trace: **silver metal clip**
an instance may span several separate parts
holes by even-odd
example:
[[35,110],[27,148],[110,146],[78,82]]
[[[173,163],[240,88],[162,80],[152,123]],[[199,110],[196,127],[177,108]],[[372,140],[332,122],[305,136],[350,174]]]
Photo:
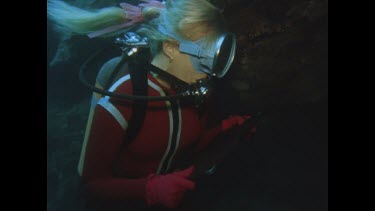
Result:
[[125,52],[130,56],[137,52],[138,50],[138,48],[147,48],[149,43],[147,37],[142,37],[136,33],[134,32],[126,32],[123,37],[119,37],[115,39],[115,43],[121,48],[121,50]]

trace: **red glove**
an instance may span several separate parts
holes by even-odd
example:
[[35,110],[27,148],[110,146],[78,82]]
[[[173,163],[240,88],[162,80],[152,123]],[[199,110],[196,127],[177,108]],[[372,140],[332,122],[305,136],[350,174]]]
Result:
[[221,125],[222,131],[228,130],[229,129],[235,126],[240,125],[244,123],[246,119],[250,119],[252,117],[250,116],[243,116],[235,115],[237,116],[232,116],[228,118],[221,121]]
[[146,200],[148,205],[151,206],[157,204],[161,204],[169,208],[176,208],[181,202],[184,196],[184,193],[188,190],[193,190],[195,187],[195,183],[187,178],[193,173],[194,166],[190,166],[192,167],[186,169],[182,171],[172,173],[164,175],[160,175],[152,174],[148,176],[146,184]]

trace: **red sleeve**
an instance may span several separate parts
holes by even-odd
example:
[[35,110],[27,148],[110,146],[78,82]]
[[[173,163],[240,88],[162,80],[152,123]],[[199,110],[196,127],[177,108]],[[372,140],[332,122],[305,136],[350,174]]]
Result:
[[222,130],[221,125],[218,125],[210,129],[204,131],[200,137],[199,141],[197,143],[195,150],[195,152],[198,152],[202,150],[208,146],[211,142]]
[[[198,152],[202,150],[208,146],[216,137],[219,133],[226,131],[231,128],[235,127],[242,124],[244,120],[243,119],[241,123],[238,123],[238,120],[230,118],[222,120],[219,124],[214,127],[210,129],[206,129],[202,134],[198,142],[196,147],[195,152]],[[254,126],[254,127],[250,129],[247,135],[244,139],[250,139],[252,135],[254,135],[256,131],[256,126]],[[251,118],[251,116],[247,116],[247,118]]]
[[112,168],[119,151],[124,135],[124,131],[114,117],[110,114],[101,106],[96,106],[96,108],[92,124],[91,132],[89,138],[86,149],[84,167],[82,177],[84,183],[90,193],[97,197],[107,200],[145,199],[145,188],[146,178],[135,179],[119,178],[114,177],[113,174]]

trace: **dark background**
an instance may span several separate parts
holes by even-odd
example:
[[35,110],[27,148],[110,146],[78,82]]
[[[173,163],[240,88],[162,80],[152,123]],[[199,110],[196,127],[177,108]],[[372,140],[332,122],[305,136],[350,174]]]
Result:
[[[328,0],[215,0],[215,4],[224,9],[230,29],[236,34],[238,39],[236,57],[230,72],[220,84],[219,91],[221,97],[217,101],[217,107],[222,117],[232,114],[253,114],[259,111],[263,112],[254,141],[246,147],[242,148],[219,169],[218,174],[209,181],[208,188],[197,193],[204,195],[201,201],[203,207],[209,210],[253,210],[258,211],[293,210],[328,210]],[[82,210],[83,203],[77,170],[91,93],[78,80],[79,66],[91,52],[111,41],[97,39],[91,40],[83,36],[62,37],[54,32],[51,23],[47,21],[47,210],[51,211]],[[116,5],[117,1],[71,0],[75,5],[88,8],[97,8],[110,5]]]

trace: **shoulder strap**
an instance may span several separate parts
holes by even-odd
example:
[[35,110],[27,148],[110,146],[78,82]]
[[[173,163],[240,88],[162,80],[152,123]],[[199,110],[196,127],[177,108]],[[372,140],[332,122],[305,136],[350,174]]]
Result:
[[[147,75],[147,71],[145,65],[145,59],[133,59],[127,59],[126,55],[123,54],[120,61],[114,69],[107,82],[104,87],[107,91],[110,86],[123,67],[128,61],[128,70],[132,84],[133,88],[133,95],[139,95],[146,96],[148,88]],[[147,106],[147,101],[143,100],[134,100],[132,104],[132,113],[130,119],[128,123],[128,127],[123,142],[124,147],[132,142],[135,139],[139,132],[142,127],[145,118]]]
[[[146,113],[147,105],[147,101],[143,100],[134,100],[132,104],[132,114],[129,121],[127,131],[124,140],[123,145],[125,146],[131,143],[135,139],[143,125]],[[146,68],[139,64],[131,63],[129,66],[129,73],[133,88],[133,95],[139,95],[146,96],[148,88],[147,76],[147,72]]]

